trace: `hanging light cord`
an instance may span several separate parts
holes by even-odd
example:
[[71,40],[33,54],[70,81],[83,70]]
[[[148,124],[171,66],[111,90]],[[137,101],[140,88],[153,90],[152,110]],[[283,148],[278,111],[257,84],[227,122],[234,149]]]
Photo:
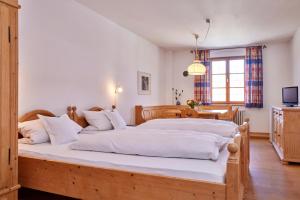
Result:
[[197,59],[198,55],[197,57],[198,45],[198,41],[199,35],[198,34],[194,34],[196,41],[196,46],[195,55],[195,59]]
[[[206,40],[210,30],[211,26],[211,21],[208,17],[206,20],[206,23],[208,23],[208,28],[204,38],[202,41],[203,42]],[[195,59],[196,58],[197,58],[198,45],[198,41],[199,35],[195,33],[193,35],[195,36],[196,42]]]
[[208,28],[205,36],[203,40],[204,41],[205,41],[209,33],[211,25],[211,23],[210,19],[206,19],[206,23],[208,23]]

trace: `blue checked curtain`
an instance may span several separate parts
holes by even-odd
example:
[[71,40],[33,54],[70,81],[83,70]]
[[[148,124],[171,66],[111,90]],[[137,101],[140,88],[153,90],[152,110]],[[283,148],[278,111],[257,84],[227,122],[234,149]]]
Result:
[[263,108],[263,69],[262,52],[262,48],[263,47],[260,46],[256,47],[252,47],[246,48],[246,56],[245,77],[245,103],[246,107],[251,108]]
[[211,68],[211,64],[209,60],[210,58],[210,51],[208,50],[200,50],[196,53],[198,53],[200,60],[206,67],[206,74],[201,76],[199,75],[195,76],[194,81],[194,97],[195,101],[202,102],[202,104],[207,105],[211,103],[211,78],[210,74]]

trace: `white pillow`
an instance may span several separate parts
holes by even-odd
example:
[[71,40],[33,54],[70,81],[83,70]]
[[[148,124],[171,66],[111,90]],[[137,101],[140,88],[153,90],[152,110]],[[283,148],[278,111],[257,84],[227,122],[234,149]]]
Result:
[[122,116],[120,114],[118,110],[115,109],[111,112],[106,112],[107,117],[109,118],[115,130],[116,129],[125,129],[126,127],[126,123]]
[[106,117],[105,111],[83,111],[86,120],[89,124],[90,125],[96,127],[97,129],[102,131],[106,130],[110,130],[113,129],[112,125],[110,121],[107,116]]
[[96,127],[90,125],[84,128],[83,127],[83,131],[96,131],[100,130]]
[[49,135],[51,143],[55,145],[68,143],[78,139],[78,134],[82,129],[82,127],[81,127],[73,121],[66,114],[59,117],[48,117],[40,115],[38,115],[46,130]]
[[23,122],[18,124],[19,131],[22,136],[25,137],[21,140],[21,143],[30,144],[36,144],[48,142],[50,141],[49,135],[47,133],[40,119],[35,120]]

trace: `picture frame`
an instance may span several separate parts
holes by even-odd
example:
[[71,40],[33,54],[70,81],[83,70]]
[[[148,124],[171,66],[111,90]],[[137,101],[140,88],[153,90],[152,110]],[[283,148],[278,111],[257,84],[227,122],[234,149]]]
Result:
[[141,95],[150,95],[151,93],[151,74],[149,73],[138,71],[137,74],[138,94]]

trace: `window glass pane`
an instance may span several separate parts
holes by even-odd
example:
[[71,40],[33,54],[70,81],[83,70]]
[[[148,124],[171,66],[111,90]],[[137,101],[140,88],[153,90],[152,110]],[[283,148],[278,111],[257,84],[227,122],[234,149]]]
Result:
[[226,61],[212,61],[212,74],[225,74],[226,72]]
[[226,75],[212,75],[212,85],[213,89],[215,87],[226,87]]
[[230,87],[244,87],[244,74],[230,74]]
[[226,101],[226,88],[215,88],[213,89],[212,90],[212,101]]
[[244,59],[239,59],[241,60],[230,60],[230,73],[244,73]]
[[237,101],[241,102],[244,101],[244,88],[230,88],[230,101]]

